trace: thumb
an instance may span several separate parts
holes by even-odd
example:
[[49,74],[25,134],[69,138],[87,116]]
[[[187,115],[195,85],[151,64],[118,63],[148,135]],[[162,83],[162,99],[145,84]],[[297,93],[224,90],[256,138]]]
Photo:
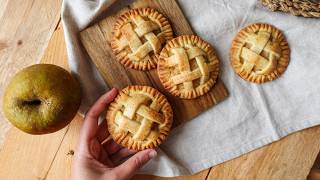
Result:
[[144,165],[151,159],[155,157],[157,154],[157,152],[155,150],[151,149],[146,149],[148,150],[144,150],[137,153],[122,164],[115,168],[116,171],[118,171],[118,173],[123,179],[127,179],[133,176],[136,172],[138,170]]

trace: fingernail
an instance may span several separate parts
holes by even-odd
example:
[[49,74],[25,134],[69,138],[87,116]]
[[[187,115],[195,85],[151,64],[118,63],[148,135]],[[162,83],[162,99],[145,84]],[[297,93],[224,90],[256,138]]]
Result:
[[157,156],[157,152],[154,150],[153,150],[149,152],[149,158],[151,159],[156,157]]

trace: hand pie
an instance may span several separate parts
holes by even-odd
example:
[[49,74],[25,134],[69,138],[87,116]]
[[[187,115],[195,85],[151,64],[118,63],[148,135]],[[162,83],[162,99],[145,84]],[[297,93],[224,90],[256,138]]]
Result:
[[133,9],[126,12],[118,17],[114,26],[113,31],[113,37],[111,41],[111,47],[118,61],[127,67],[132,68],[138,70],[148,70],[156,68],[159,54],[162,48],[166,41],[173,38],[173,34],[172,29],[167,19],[161,14],[154,9],[148,8],[142,8],[140,9]]
[[230,55],[231,59],[231,63],[234,69],[239,76],[244,79],[256,83],[262,83],[274,80],[283,73],[288,65],[289,61],[289,57],[290,51],[288,44],[284,36],[281,31],[272,26],[273,25],[257,23],[248,26],[241,30],[236,36],[232,43],[231,51]]
[[168,42],[161,52],[158,64],[158,73],[160,80],[165,88],[172,94],[181,98],[189,99],[196,98],[208,92],[213,86],[216,82],[219,72],[219,62],[213,49],[210,44],[206,42],[199,37],[194,35],[184,35],[173,39]]
[[130,149],[139,150],[158,147],[167,136],[171,128],[173,117],[173,113],[170,105],[164,95],[152,87],[144,86],[129,86],[121,91],[112,103],[111,103],[107,112],[106,118],[108,126],[108,130],[115,142]]

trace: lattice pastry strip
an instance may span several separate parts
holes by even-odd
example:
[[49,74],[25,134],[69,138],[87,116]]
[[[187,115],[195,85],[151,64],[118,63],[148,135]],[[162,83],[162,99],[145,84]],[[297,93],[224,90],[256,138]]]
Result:
[[[125,131],[129,132],[135,136],[137,136],[138,135],[134,133],[137,133],[141,128],[143,123],[140,123],[136,121],[129,119],[120,112],[117,112],[115,120],[115,122],[118,126],[120,131]],[[144,132],[145,137],[137,137],[132,139],[144,139],[153,140],[153,139],[158,137],[159,132],[150,130],[148,129],[151,129],[151,126],[146,128],[149,128]],[[147,123],[151,125],[151,121],[146,121]],[[147,133],[148,135],[148,136],[146,135]]]
[[165,97],[156,90],[150,87],[144,86],[129,86],[121,91],[113,104],[112,102],[107,113],[108,128],[110,133],[116,142],[129,148],[138,150],[155,147],[161,143],[167,135],[172,123],[172,111],[170,106]]
[[155,68],[158,60],[158,55],[162,48],[162,46],[165,42],[173,37],[172,29],[169,23],[164,16],[159,13],[155,10],[150,8],[143,8],[141,9],[134,9],[127,12],[120,16],[119,17],[114,27],[114,35],[111,44],[111,46],[115,54],[117,59],[123,64],[131,68],[142,70],[146,70],[150,69]]
[[[164,122],[164,116],[158,113],[159,109],[160,111],[160,107],[157,102],[158,101],[153,101],[150,106],[150,108],[143,104],[148,103],[149,99],[149,98],[145,96],[141,95],[137,95],[139,96],[127,97],[127,101],[123,104],[125,108],[123,114],[124,117],[128,117],[130,119],[134,119],[135,114],[137,114],[144,118],[141,121],[141,126],[137,129],[134,130],[136,131],[129,131],[134,134],[133,139],[144,140],[149,133],[150,133],[153,122],[157,123],[161,126]],[[154,130],[152,134],[157,134]],[[129,129],[132,130],[134,129]]]
[[[201,49],[197,47],[192,46],[187,48],[190,48],[186,50],[184,48],[180,48],[179,47],[180,51],[177,51],[177,49],[172,49],[172,53],[175,55],[169,57],[168,60],[169,63],[174,66],[174,65],[178,64],[178,66],[188,66],[187,70],[185,72],[184,70],[180,68],[180,70],[181,74],[172,77],[172,79],[173,83],[177,85],[183,83],[189,83],[187,87],[185,84],[185,89],[192,89],[193,85],[192,81],[200,78],[200,83],[201,85],[208,81],[210,73],[211,72],[215,70],[215,68],[214,64],[218,65],[216,64],[218,63],[211,62],[207,64],[205,58],[205,54]],[[198,68],[196,69],[191,71],[189,63],[190,60],[194,59],[195,58]],[[182,57],[181,54],[185,54]]]
[[231,51],[231,63],[236,72],[244,79],[257,83],[261,83],[276,79],[278,76],[284,72],[289,62],[289,54],[290,52],[287,41],[286,41],[284,36],[279,30],[272,26],[268,24],[261,24],[253,24],[241,30],[233,41]]
[[[168,43],[162,51],[160,57],[158,69],[158,73],[161,81],[167,90],[168,90],[173,94],[178,96],[182,98],[188,98],[188,99],[197,97],[209,91],[216,81],[218,75],[219,69],[219,62],[216,57],[213,48],[207,43],[196,36],[181,36],[168,42]],[[182,84],[184,86],[179,86]]]

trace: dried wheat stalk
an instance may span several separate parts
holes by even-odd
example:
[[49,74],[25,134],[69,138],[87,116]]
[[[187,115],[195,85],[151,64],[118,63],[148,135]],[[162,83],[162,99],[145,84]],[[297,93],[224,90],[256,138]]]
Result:
[[294,15],[298,16],[311,17],[315,17],[319,18],[320,16],[320,1],[318,0],[261,0],[262,4],[265,6],[266,6],[273,11],[278,11],[288,12]]

